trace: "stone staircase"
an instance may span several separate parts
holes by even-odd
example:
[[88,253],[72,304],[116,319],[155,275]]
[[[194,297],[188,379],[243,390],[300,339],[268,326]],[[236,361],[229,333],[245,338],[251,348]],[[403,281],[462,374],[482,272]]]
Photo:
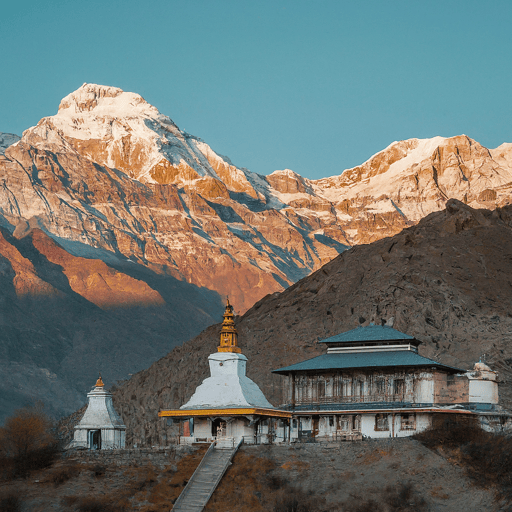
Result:
[[172,512],[201,512],[209,500],[230,464],[233,457],[244,439],[236,440],[230,437],[216,443],[211,444],[208,450],[180,495],[174,504]]

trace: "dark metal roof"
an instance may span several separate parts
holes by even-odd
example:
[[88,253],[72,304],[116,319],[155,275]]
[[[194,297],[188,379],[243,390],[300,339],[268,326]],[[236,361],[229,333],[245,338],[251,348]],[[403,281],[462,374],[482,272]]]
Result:
[[415,340],[415,338],[409,335],[400,332],[388,326],[374,325],[361,326],[346,332],[341,333],[319,341],[319,343],[347,343],[354,342],[377,341],[382,341]]
[[445,365],[419,355],[415,352],[407,350],[402,350],[398,351],[385,351],[345,353],[326,354],[289,366],[272,371],[275,373],[284,373],[299,371],[315,370],[319,371],[323,370],[342,369],[369,368],[396,367],[435,367],[446,370],[452,373],[456,373],[465,372],[465,370]]

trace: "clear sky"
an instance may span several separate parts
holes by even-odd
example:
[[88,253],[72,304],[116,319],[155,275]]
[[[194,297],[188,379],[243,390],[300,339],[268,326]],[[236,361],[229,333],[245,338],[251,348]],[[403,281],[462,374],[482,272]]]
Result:
[[118,1],[100,0],[23,0],[4,2],[0,11],[0,131],[21,134],[23,130],[36,124],[41,117],[56,113],[60,99],[86,82],[115,86],[138,93],[185,130],[204,139],[217,152],[229,156],[234,163],[264,175],[285,167],[311,178],[327,177],[359,164],[395,140],[466,134],[490,148],[512,140],[512,1],[434,0],[379,1],[179,0]]

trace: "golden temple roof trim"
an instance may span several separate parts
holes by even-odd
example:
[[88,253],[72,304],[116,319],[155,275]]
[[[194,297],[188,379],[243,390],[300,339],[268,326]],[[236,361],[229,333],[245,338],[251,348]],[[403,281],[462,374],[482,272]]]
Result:
[[239,416],[254,415],[285,418],[292,418],[292,412],[275,409],[259,408],[223,408],[201,409],[189,409],[167,410],[161,410],[158,414],[159,417],[181,417],[185,418],[190,417],[225,416]]

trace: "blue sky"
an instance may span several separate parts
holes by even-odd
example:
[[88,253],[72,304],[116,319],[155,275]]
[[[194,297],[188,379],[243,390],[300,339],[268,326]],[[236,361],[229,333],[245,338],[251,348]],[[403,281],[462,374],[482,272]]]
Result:
[[204,139],[216,151],[230,157],[235,164],[263,174],[287,168],[313,179],[337,174],[362,162],[395,140],[466,134],[490,148],[512,140],[512,54],[512,1],[360,1],[234,1],[151,0],[147,2],[95,0],[21,1],[2,4],[0,20],[1,75],[0,86],[0,131],[19,133],[38,122],[41,117],[56,113],[60,99],[86,82],[115,86],[140,94],[183,129]]

